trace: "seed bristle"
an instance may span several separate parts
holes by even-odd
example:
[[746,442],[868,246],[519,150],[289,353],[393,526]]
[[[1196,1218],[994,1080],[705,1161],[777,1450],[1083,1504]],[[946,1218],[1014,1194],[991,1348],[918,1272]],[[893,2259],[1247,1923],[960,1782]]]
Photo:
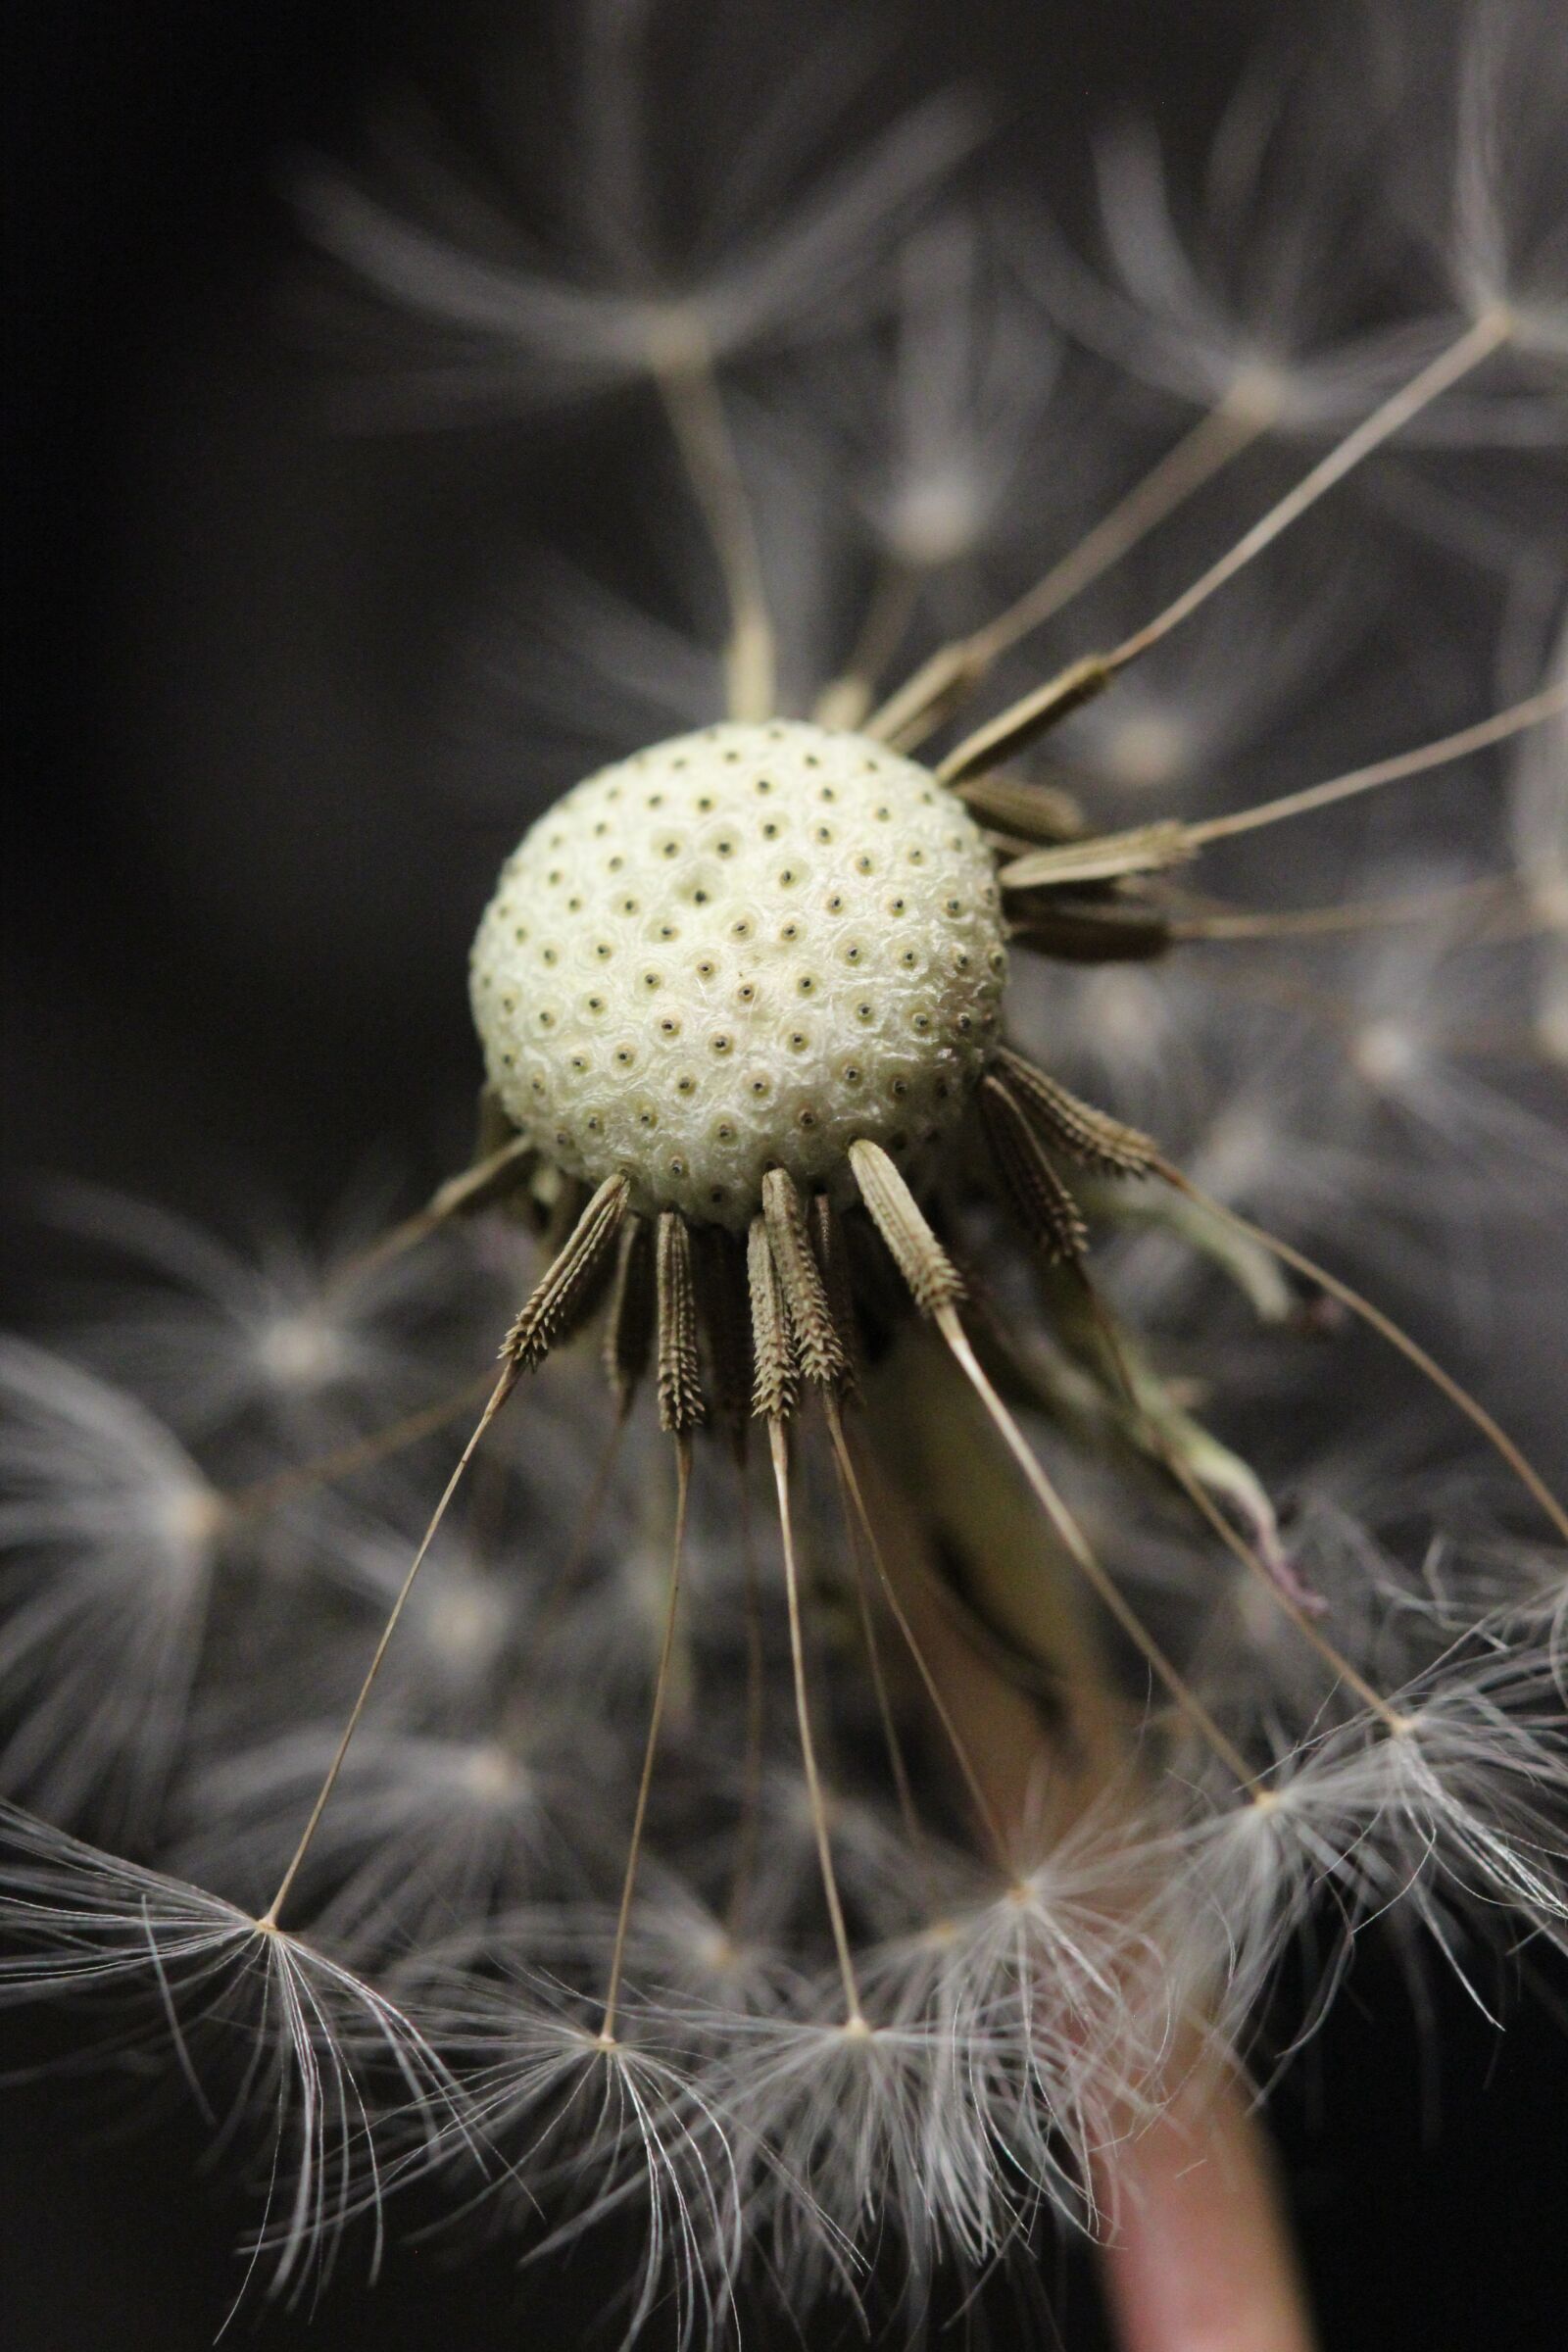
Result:
[[987,826],[1035,843],[1062,844],[1082,839],[1088,830],[1081,811],[1069,794],[1056,788],[1006,776],[997,775],[971,779],[958,787],[959,796],[975,817]]
[[700,1380],[697,1336],[697,1316],[690,1233],[683,1217],[675,1210],[663,1210],[659,1217],[657,1244],[658,1392],[661,1427],[682,1438],[706,1421],[707,1413]]
[[847,1376],[847,1357],[812,1249],[800,1193],[786,1170],[774,1168],[764,1176],[762,1190],[764,1222],[802,1374],[808,1383],[840,1392]]
[[1030,1239],[1053,1260],[1079,1261],[1087,1249],[1088,1231],[1080,1208],[1050,1160],[1029,1120],[1002,1078],[993,1073],[984,1078],[977,1098],[981,1121],[994,1165],[1008,1201]]
[[1088,1104],[1010,1047],[1001,1047],[996,1057],[995,1070],[1005,1082],[1007,1093],[1044,1141],[1080,1164],[1105,1174],[1143,1177],[1156,1172],[1163,1158],[1156,1145],[1140,1131]]
[[830,1313],[843,1349],[842,1393],[852,1398],[860,1393],[855,1358],[858,1325],[854,1279],[844,1228],[827,1193],[813,1194],[809,1211],[812,1245]]
[[764,1215],[753,1219],[748,1237],[747,1259],[755,1368],[753,1416],[772,1422],[789,1419],[799,1400],[799,1367],[793,1336]]
[[999,876],[1004,890],[1074,888],[1089,884],[1111,883],[1166,871],[1193,858],[1198,850],[1188,827],[1179,820],[1159,820],[1121,832],[1095,836],[1036,849],[1004,866]]
[[1085,657],[959,743],[936,767],[935,774],[946,784],[956,785],[1002,764],[1031,742],[1100,695],[1111,683],[1114,672],[1100,656]]
[[596,1302],[601,1284],[611,1270],[611,1249],[626,1212],[630,1188],[624,1175],[607,1177],[579,1215],[568,1237],[507,1334],[500,1353],[522,1369],[536,1369],[554,1347],[577,1329]]
[[1092,887],[1076,893],[1046,890],[1007,894],[1008,938],[1059,961],[1091,964],[1152,960],[1167,952],[1175,935],[1171,915],[1163,906],[1108,894],[1095,896]]
[[652,1352],[655,1318],[655,1298],[650,1228],[646,1219],[634,1213],[625,1218],[620,1229],[603,1352],[606,1375],[623,1411],[628,1409],[634,1393],[647,1372]]
[[850,1148],[851,1165],[864,1205],[891,1252],[920,1313],[933,1316],[959,1303],[964,1295],[964,1283],[951,1257],[936,1237],[898,1167],[882,1147],[866,1139],[858,1139]]

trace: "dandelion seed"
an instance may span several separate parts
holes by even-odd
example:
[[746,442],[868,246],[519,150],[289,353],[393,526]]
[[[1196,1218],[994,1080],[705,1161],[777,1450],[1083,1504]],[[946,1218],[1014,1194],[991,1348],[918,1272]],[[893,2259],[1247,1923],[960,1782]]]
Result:
[[[399,163],[416,202],[381,201],[322,166],[303,174],[296,201],[316,241],[405,318],[416,318],[433,333],[432,361],[414,374],[414,398],[421,408],[515,408],[679,369],[693,350],[721,359],[808,337],[863,278],[868,261],[974,140],[970,112],[956,96],[937,98],[893,126],[853,164],[801,188],[803,132],[821,133],[869,65],[864,45],[841,26],[808,71],[792,74],[774,94],[776,114],[750,128],[750,151],[711,171],[710,207],[673,280],[651,184],[641,175],[648,124],[640,124],[639,25],[628,13],[598,5],[578,34],[582,86],[577,114],[587,138],[571,151],[581,235],[558,267],[518,248],[505,219],[452,179],[428,137]],[[773,185],[757,179],[755,157],[784,166]],[[462,220],[460,241],[443,232],[442,215]],[[472,234],[482,223],[492,251],[475,253]]]
[[279,2295],[298,2285],[313,2263],[329,2265],[346,2222],[368,2209],[378,2223],[384,2179],[376,2142],[397,2111],[399,2132],[451,2127],[456,2113],[452,2078],[416,2028],[392,2003],[332,1959],[199,1889],[102,1853],[8,1806],[3,1813],[3,1891],[8,1930],[25,1948],[0,1962],[0,1992],[10,2000],[71,1989],[135,2000],[130,2032],[169,2039],[197,2099],[207,2103],[196,2060],[212,2055],[216,2099],[230,2103],[222,2136],[232,2140],[251,2109],[272,2120],[258,2166],[263,2203],[252,2263],[267,2251],[270,2291]]
[[356,1208],[340,1240],[317,1260],[290,1236],[270,1233],[252,1259],[166,1210],[80,1185],[56,1184],[43,1203],[50,1220],[127,1259],[143,1271],[140,1284],[120,1284],[82,1332],[80,1346],[115,1376],[153,1400],[189,1439],[199,1440],[259,1403],[272,1407],[284,1425],[317,1439],[350,1425],[350,1415],[378,1415],[416,1398],[409,1344],[429,1320],[433,1298],[460,1277],[454,1264],[402,1256],[376,1267],[361,1262],[365,1245],[379,1224]]

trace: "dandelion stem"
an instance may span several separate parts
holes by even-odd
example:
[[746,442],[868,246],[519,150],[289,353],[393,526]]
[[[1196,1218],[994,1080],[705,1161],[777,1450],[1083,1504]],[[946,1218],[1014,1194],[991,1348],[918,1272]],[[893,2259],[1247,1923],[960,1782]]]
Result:
[[809,1717],[799,1586],[789,1495],[789,1454],[787,1431],[781,1417],[769,1417],[768,1430],[783,1550],[794,1684],[804,1770],[824,1893],[843,1984],[848,2025],[859,2029],[864,2023],[843,1909],[833,1863],[827,1814],[819,1779]]
[[1107,2294],[1123,2352],[1196,2352],[1196,2347],[1245,2347],[1245,2352],[1312,2352],[1315,2340],[1267,2147],[1238,2084],[1202,2066],[1187,2078],[1172,2105],[1147,2128],[1116,2136],[1095,2161],[1099,2189],[1112,2228],[1101,2255]]
[[606,2047],[612,2045],[631,1909],[673,1651],[677,1619],[691,1471],[691,1441],[688,1432],[676,1434],[677,1495],[666,1605],[653,1699],[631,1833],[599,2039]]
[[1084,1533],[979,1363],[954,1307],[941,1305],[933,1315],[940,1332],[1019,1466],[1072,1562],[1189,1720],[1245,1790],[1254,1787],[1254,1777],[1240,1753],[1176,1669],[1093,1551]]
[[1509,738],[1568,710],[1568,680],[1561,681],[1481,721],[1448,736],[1253,808],[1185,824],[1186,841],[1200,847],[1217,840],[1250,832],[1460,760]]
[[676,351],[656,361],[655,379],[719,564],[730,610],[730,634],[725,654],[728,711],[733,719],[755,721],[771,717],[775,705],[775,643],[752,516],[710,359],[695,329]]
[[331,1794],[415,1582],[453,1498],[478,1447],[520,1376],[516,1362],[508,1362],[495,1384],[485,1409],[468,1440],[431,1516],[390,1612],[301,1837],[270,1905],[257,1924],[270,1931],[276,1928],[279,1915],[305,1858]]
[[1479,1431],[1539,1505],[1560,1537],[1568,1543],[1568,1512],[1521,1449],[1484,1405],[1408,1333],[1365,1296],[1296,1248],[1200,1190],[1170,1164],[1160,1161],[1153,1170],[1162,1180],[1281,1260],[1336,1299],[1412,1363]]

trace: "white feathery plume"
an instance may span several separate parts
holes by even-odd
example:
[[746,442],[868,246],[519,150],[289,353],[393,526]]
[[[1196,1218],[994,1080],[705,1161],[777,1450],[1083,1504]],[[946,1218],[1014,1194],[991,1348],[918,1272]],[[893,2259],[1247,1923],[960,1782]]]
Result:
[[220,2143],[245,2148],[241,2134],[251,2113],[263,2118],[258,2145],[242,2157],[257,2178],[263,2205],[250,2269],[268,2252],[270,2291],[278,2295],[303,2286],[315,2266],[330,2266],[346,2223],[368,2211],[380,2246],[384,2135],[416,2140],[464,2131],[451,2075],[414,2024],[390,2000],[329,1956],[194,1886],[97,1850],[10,1806],[0,1807],[0,1893],[9,1939],[21,1947],[0,1958],[0,1999],[24,1999],[43,1991],[108,1995],[130,2038],[169,2039],[191,2093],[216,2124]]
[[[530,1597],[512,1564],[484,1558],[460,1536],[437,1540],[406,1607],[401,1646],[389,1659],[383,1687],[399,1711],[411,1720],[433,1725],[464,1722],[493,1703],[509,1669],[515,1671],[529,1614]],[[406,1573],[411,1541],[407,1526],[384,1505],[384,1515],[349,1523],[332,1545],[323,1567],[384,1619]]]
[[77,1345],[116,1378],[146,1396],[191,1439],[206,1437],[257,1406],[270,1406],[286,1426],[316,1436],[418,1400],[432,1386],[425,1356],[436,1309],[450,1306],[461,1271],[451,1251],[359,1262],[384,1224],[384,1203],[355,1204],[346,1212],[340,1233],[318,1253],[279,1226],[263,1231],[253,1251],[241,1251],[187,1217],[97,1187],[56,1181],[43,1201],[47,1219],[135,1266],[138,1276],[108,1281],[92,1299]]
[[8,1612],[0,1629],[0,1702],[8,1725],[0,1765],[7,1787],[73,1818],[99,1804],[122,1825],[143,1826],[161,1800],[185,1721],[207,1621],[213,1571],[228,1527],[228,1506],[172,1436],[134,1400],[69,1362],[20,1341],[0,1340],[0,1542]]
[[1460,21],[1460,61],[1452,141],[1451,267],[1459,292],[1475,315],[1503,304],[1514,318],[1514,337],[1521,351],[1559,363],[1568,355],[1568,175],[1563,167],[1559,131],[1568,98],[1568,77],[1558,46],[1521,37],[1520,18],[1494,0],[1479,0]]
[[1487,1936],[1489,1918],[1504,1938],[1540,1932],[1561,1941],[1568,1919],[1568,1841],[1561,1714],[1544,1673],[1511,1656],[1445,1670],[1399,1696],[1397,1727],[1367,1719],[1353,1721],[1288,1754],[1250,1796],[1197,1823],[1184,1843],[1185,1864],[1170,1875],[1170,1949],[1195,1956],[1194,1999],[1205,1997],[1240,2041],[1291,1938],[1324,1917],[1325,1889],[1336,1904],[1347,1940],[1315,1948],[1310,2025],[1325,2013],[1352,1934],[1368,1921],[1394,1912],[1424,1927],[1435,1948],[1470,1983],[1467,1943]]
[[[1533,1028],[1542,1054],[1559,1066],[1568,1067],[1568,717],[1567,713],[1519,744],[1514,755],[1510,790],[1510,824],[1520,884],[1540,927],[1538,995]],[[1568,673],[1568,629],[1565,625],[1552,652],[1550,667],[1556,675]]]
[[[565,182],[577,188],[580,248],[559,259],[523,248],[502,213],[417,146],[395,167],[410,195],[382,200],[319,164],[299,175],[295,200],[314,242],[434,342],[429,359],[412,369],[412,413],[465,417],[588,394],[683,367],[697,351],[707,364],[800,341],[833,327],[848,299],[854,317],[869,266],[974,140],[972,110],[955,94],[932,99],[895,123],[848,164],[808,179],[809,156],[871,65],[866,40],[841,24],[773,92],[760,119],[748,122],[738,152],[726,158],[721,105],[704,122],[711,195],[675,256],[666,247],[645,160],[658,121],[644,49],[644,10],[596,3],[572,29],[581,44],[587,139],[573,144]],[[543,126],[547,140],[561,141],[559,119]],[[709,37],[723,34],[716,11]],[[384,380],[370,397],[385,406]]]
[[972,557],[995,537],[1018,529],[1008,505],[1021,489],[1027,456],[1040,445],[1059,368],[1059,349],[1046,322],[1004,274],[999,235],[984,218],[947,211],[911,235],[898,255],[898,307],[886,374],[872,381],[883,397],[863,457],[872,478],[861,499],[876,538],[891,560],[917,577]]
[[452,2135],[458,2159],[467,2165],[466,2118],[505,2169],[502,2186],[520,2193],[529,2212],[545,2207],[550,2225],[530,2255],[539,2261],[604,2223],[627,2215],[641,2237],[640,2251],[626,2276],[609,2285],[601,2306],[630,2343],[657,2310],[672,2311],[676,2341],[706,2340],[715,2334],[726,2310],[739,2255],[740,2208],[726,2131],[664,2019],[623,1999],[613,2036],[600,2030],[601,2011],[536,1970],[514,1963],[488,1981],[464,1973],[445,1986],[434,1979],[423,1988],[425,2009],[465,2082],[465,2125]]
[[[459,1921],[481,1921],[535,1889],[578,1883],[596,1841],[578,1757],[532,1757],[521,1745],[476,1732],[462,1738],[368,1724],[351,1750],[311,1849],[297,1898],[335,1949],[379,1959],[398,1956]],[[288,1863],[302,1819],[333,1755],[339,1725],[285,1732],[264,1749],[229,1753],[184,1789],[176,1858],[190,1875],[263,1899]]]
[[973,2268],[998,2253],[1018,2233],[1033,2184],[1000,2167],[991,2135],[992,2111],[974,2094],[983,2071],[979,2042],[970,2045],[968,2080],[953,2082],[940,2027],[834,2017],[830,1979],[823,1978],[818,2000],[801,2015],[727,2022],[722,2057],[710,2070],[710,2096],[731,2133],[753,2231],[758,2232],[779,2274],[819,2294],[836,2283],[854,2295],[885,2253],[898,2256],[898,2325],[917,2333],[939,2259]]
[[[1438,304],[1391,324],[1363,325],[1357,308],[1384,295],[1412,258],[1411,232],[1389,189],[1388,144],[1396,133],[1406,65],[1396,49],[1392,74],[1368,55],[1364,26],[1341,11],[1340,39],[1292,58],[1266,57],[1243,81],[1211,145],[1205,177],[1195,199],[1172,185],[1153,125],[1127,120],[1101,137],[1096,152],[1105,272],[1092,270],[1043,215],[1020,249],[1023,268],[1065,328],[1130,375],[1233,421],[1239,435],[1320,436],[1366,412],[1453,336],[1452,318]],[[1416,438],[1463,448],[1560,440],[1565,422],[1561,392],[1548,383],[1493,395],[1465,394],[1412,427]],[[1489,179],[1478,172],[1476,189],[1461,201],[1461,235],[1470,256],[1465,293],[1477,316],[1512,295],[1495,268],[1499,230]],[[1428,81],[1410,70],[1409,107],[1431,105]],[[1466,126],[1472,162],[1485,135],[1474,118]],[[1531,340],[1530,311],[1521,314],[1521,340]]]

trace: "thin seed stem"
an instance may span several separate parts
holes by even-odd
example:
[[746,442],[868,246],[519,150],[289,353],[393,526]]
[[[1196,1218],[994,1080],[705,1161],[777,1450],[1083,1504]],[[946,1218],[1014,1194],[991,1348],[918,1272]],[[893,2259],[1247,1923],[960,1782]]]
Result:
[[1362,462],[1502,347],[1512,334],[1512,318],[1503,306],[1484,310],[1464,334],[1377,408],[1335,446],[1229,550],[1162,612],[1104,658],[1106,667],[1121,671],[1160,642],[1277,539]]
[[736,1940],[755,1871],[760,1835],[763,1750],[765,1691],[760,1580],[752,1506],[744,1459],[736,1456],[739,1529],[743,1560],[746,1624],[746,1719],[742,1790],[742,1816],[737,1838],[736,1856],[725,1911],[725,1925],[731,1939]]
[[1568,680],[1563,680],[1481,721],[1439,740],[1253,808],[1185,824],[1186,841],[1198,846],[1256,830],[1469,757],[1568,710]]
[[691,1443],[688,1433],[676,1435],[677,1496],[665,1615],[647,1738],[626,1864],[599,2040],[605,2046],[612,2045],[632,1902],[674,1646],[691,1471]]
[[[1489,875],[1460,885],[1383,900],[1264,912],[1219,907],[1171,920],[1168,935],[1174,943],[1238,942],[1295,938],[1314,939],[1418,923],[1470,909],[1483,910],[1494,905],[1499,912],[1525,904],[1520,886],[1512,876]],[[1489,928],[1488,937],[1499,936]]]
[[1279,404],[1264,397],[1250,378],[1244,395],[1236,391],[1199,420],[1034,588],[968,641],[991,662],[1076,598],[1218,473],[1272,427],[1279,414]]
[[1278,413],[1254,388],[1227,399],[1202,417],[1023,597],[970,636],[943,647],[871,719],[865,731],[911,750],[982,683],[1000,655],[1073,601],[1269,428]]
[[954,1307],[939,1307],[934,1318],[952,1352],[1013,1455],[1074,1565],[1171,1695],[1175,1703],[1245,1790],[1253,1788],[1256,1780],[1244,1758],[1148,1631],[1134,1609],[1095,1554],[1085,1535],[980,1365]]
[[1203,1485],[1143,1412],[1133,1372],[1114,1319],[1097,1288],[1079,1268],[1095,1322],[1130,1407],[1141,1422],[1158,1458],[1219,1539],[1263,1586],[1282,1612],[1326,1662],[1394,1732],[1405,1729],[1404,1720],[1321,1631],[1245,1537],[1229,1522]]
[[1407,1720],[1322,1632],[1238,1529],[1232,1526],[1190,1469],[1173,1454],[1161,1448],[1161,1459],[1206,1523],[1263,1589],[1289,1622],[1339,1678],[1362,1700],[1392,1734],[1402,1734],[1408,1727]]
[[334,1269],[329,1288],[335,1291],[353,1286],[370,1272],[400,1256],[448,1224],[491,1204],[521,1181],[537,1150],[529,1139],[517,1135],[468,1168],[442,1183],[424,1205],[380,1235]]
[[917,1811],[902,1740],[894,1715],[859,1538],[853,1512],[842,1453],[835,1449],[841,1510],[855,1567],[856,1595],[863,1644],[865,1649],[881,1730],[905,1832],[921,1874],[929,1878],[926,1833]]
[[804,1769],[822,1884],[843,1984],[848,2026],[863,2029],[864,2020],[833,1861],[827,1814],[820,1785],[810,1725],[797,1566],[789,1495],[789,1453],[786,1427],[779,1417],[769,1419],[768,1428],[784,1561],[795,1693]]
[[413,1587],[450,1504],[477,1449],[519,1377],[519,1368],[510,1361],[503,1369],[483,1412],[446,1485],[390,1611],[374,1652],[303,1832],[274,1895],[257,1924],[267,1930],[274,1929],[333,1789]]
[[537,1689],[550,1637],[578,1579],[611,1488],[629,1415],[629,1398],[619,1402],[579,1517],[572,1543],[561,1567],[553,1574],[531,1628],[530,1646],[532,1670],[527,1680],[530,1688]]
[[436,1433],[491,1389],[492,1377],[488,1369],[461,1389],[384,1428],[315,1458],[231,1492],[223,1497],[226,1507],[237,1515],[249,1516],[266,1514],[319,1487],[354,1475]]
[[885,1599],[902,1636],[961,1774],[973,1805],[1000,1861],[1005,1867],[1008,1852],[1001,1823],[982,1787],[975,1768],[900,1596],[877,1537],[849,1444],[837,1398],[826,1398],[829,1428],[842,1485],[854,1507]]
[[1255,1243],[1335,1298],[1414,1365],[1479,1431],[1542,1509],[1559,1536],[1568,1543],[1568,1512],[1521,1449],[1484,1405],[1405,1330],[1358,1291],[1291,1245],[1205,1193],[1170,1164],[1161,1161],[1154,1171],[1166,1183]]
[[655,379],[720,567],[730,612],[730,637],[724,654],[729,716],[740,721],[769,718],[775,706],[775,644],[753,519],[711,362],[695,326],[677,350],[656,361]]
[[[945,781],[959,782],[1011,756],[1027,742],[1055,725],[1169,635],[1315,505],[1352,469],[1508,341],[1513,322],[1505,308],[1494,307],[1478,318],[1469,329],[1352,430],[1170,605],[1108,653],[1086,656],[1012,705],[952,751],[938,768]],[[940,655],[927,667],[933,674],[927,701],[945,714],[967,689],[962,674],[934,677]],[[906,742],[904,728],[884,723],[877,731]],[[902,695],[877,715],[886,723],[889,711],[901,718]],[[911,698],[927,675],[923,670],[905,693]]]

